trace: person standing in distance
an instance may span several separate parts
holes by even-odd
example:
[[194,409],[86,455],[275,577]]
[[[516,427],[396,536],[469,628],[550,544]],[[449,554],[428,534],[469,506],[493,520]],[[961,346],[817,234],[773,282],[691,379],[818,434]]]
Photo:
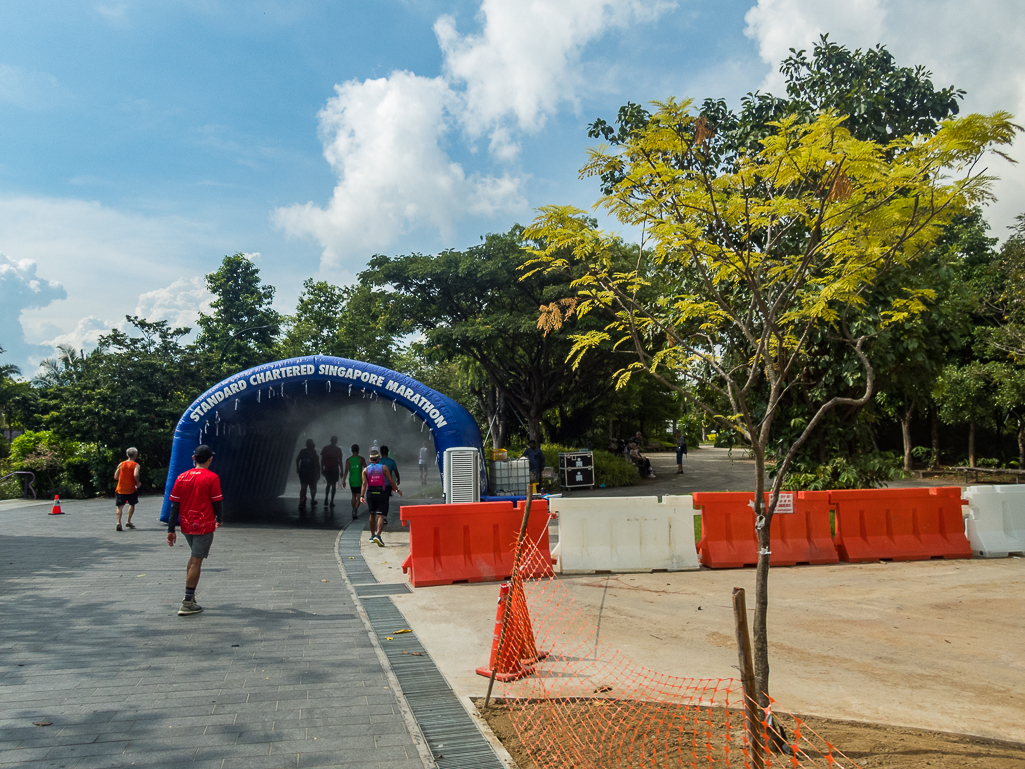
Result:
[[187,564],[185,595],[177,614],[184,616],[198,613],[204,609],[196,602],[195,595],[200,578],[203,560],[208,557],[215,531],[222,524],[222,496],[219,477],[209,469],[214,455],[209,446],[202,444],[195,449],[193,456],[195,467],[179,476],[175,482],[170,496],[171,508],[168,524],[167,543],[173,548],[177,537],[175,529],[180,520],[181,529],[192,553]]
[[676,474],[683,474],[683,456],[688,453],[688,449],[686,440],[686,436],[683,430],[677,429],[674,436],[676,445],[676,460],[678,469]]
[[380,547],[385,547],[381,535],[387,519],[389,504],[388,484],[390,484],[401,497],[402,493],[398,487],[397,480],[392,476],[388,467],[381,463],[380,452],[376,449],[371,449],[369,456],[371,461],[362,472],[361,501],[367,502],[370,513],[371,536],[369,541],[376,544]]
[[138,500],[138,490],[140,486],[140,466],[136,461],[138,454],[137,449],[133,447],[126,450],[127,460],[120,463],[115,471],[114,478],[117,483],[115,491],[116,517],[116,531],[123,531],[121,520],[123,507],[127,504],[128,508],[126,527],[130,529],[135,529],[132,519]]
[[321,451],[321,467],[325,483],[325,489],[324,500],[326,505],[333,510],[335,506],[335,494],[339,478],[343,457],[342,451],[337,445],[338,440],[337,436],[331,436],[329,445],[323,447]]
[[424,441],[420,450],[418,462],[421,486],[427,485],[427,477],[428,447],[428,443]]
[[363,471],[367,465],[366,460],[359,455],[359,445],[354,443],[351,447],[352,454],[346,461],[345,471],[343,475],[343,487],[347,482],[352,494],[352,519],[357,520],[359,513],[359,508],[361,501],[361,491]]
[[530,440],[528,448],[523,451],[522,456],[528,459],[528,462],[531,484],[540,484],[545,466],[545,459],[543,451],[539,448],[536,440]]
[[299,504],[299,512],[305,511],[307,488],[310,492],[311,506],[315,507],[317,503],[316,498],[317,484],[320,474],[320,458],[315,448],[315,442],[311,439],[307,439],[304,449],[300,450],[296,460],[296,469],[300,479],[301,485]]

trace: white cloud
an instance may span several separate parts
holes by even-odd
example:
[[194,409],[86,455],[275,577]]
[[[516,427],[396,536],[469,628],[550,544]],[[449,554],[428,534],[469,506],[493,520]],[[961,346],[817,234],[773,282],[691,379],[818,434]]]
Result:
[[43,343],[47,348],[55,348],[59,345],[67,345],[77,350],[88,350],[95,347],[100,337],[108,333],[115,328],[124,328],[125,320],[119,321],[103,320],[94,316],[89,316],[79,320],[76,325],[71,331],[59,334]]
[[54,301],[65,299],[68,294],[59,282],[38,277],[36,263],[30,259],[13,260],[0,252],[0,346],[6,351],[4,362],[19,365],[31,356],[46,351],[38,346],[26,343],[21,323],[21,313],[26,310],[45,307]]
[[0,64],[0,103],[5,103],[27,110],[42,110],[66,100],[67,96],[54,76],[41,72],[27,71],[19,67]]
[[880,4],[886,0],[849,0],[843,3],[824,3],[817,0],[760,0],[745,16],[747,36],[757,41],[760,58],[773,66],[761,88],[782,95],[784,81],[778,70],[779,63],[789,55],[789,49],[810,49],[823,33],[828,33],[833,40],[849,46],[862,47],[874,45],[881,40],[885,12]]
[[[50,342],[67,334],[87,344],[94,338],[95,324],[80,326],[81,319],[101,319],[105,330],[113,326],[108,317],[122,318],[140,303],[140,294],[172,284],[184,275],[198,274],[216,258],[232,250],[221,235],[211,235],[209,227],[181,217],[135,214],[114,210],[99,203],[72,199],[16,197],[0,199],[0,249],[18,259],[36,263],[39,273],[69,286],[66,296],[60,288],[60,302],[47,303],[35,302],[22,307],[11,326],[5,313],[0,331],[0,344],[7,347],[6,338],[23,335],[28,345],[22,358],[12,361],[25,368],[31,361],[52,354],[48,348],[39,357],[31,345]],[[8,299],[1,298],[4,310],[9,307]]]
[[491,131],[492,151],[504,157],[510,156],[511,138],[505,122],[510,116],[521,131],[535,131],[544,126],[547,117],[564,102],[575,103],[577,92],[583,84],[580,72],[580,58],[585,46],[605,34],[610,27],[627,25],[636,21],[652,21],[674,4],[667,3],[618,2],[614,0],[574,0],[556,3],[549,0],[525,0],[518,2],[503,0],[483,0],[480,11],[484,26],[479,34],[460,36],[452,16],[443,16],[435,22],[434,30],[443,53],[445,74],[452,83],[465,84],[464,109],[459,118],[472,136]]
[[528,210],[522,177],[507,169],[494,173],[468,171],[448,155],[449,142],[488,136],[490,160],[505,164],[517,158],[519,133],[538,131],[563,103],[575,103],[580,90],[594,86],[583,81],[581,58],[587,45],[601,38],[611,28],[654,19],[675,4],[657,0],[566,0],[556,3],[545,0],[482,0],[479,16],[482,25],[479,34],[460,35],[452,18],[443,15],[433,27],[443,54],[443,76],[430,78],[399,70],[386,78],[348,81],[340,86],[319,115],[324,154],[338,178],[332,198],[324,208],[312,202],[276,209],[271,220],[290,235],[312,237],[323,247],[322,267],[341,267],[348,256],[366,256],[415,231],[432,230],[449,240],[458,220],[523,214]]
[[190,278],[182,278],[163,288],[151,290],[140,295],[135,315],[150,321],[167,320],[172,327],[195,326],[199,313],[210,314],[210,304],[215,297],[207,289],[204,276],[198,276]]
[[324,155],[340,179],[326,208],[310,203],[279,209],[273,213],[274,222],[293,235],[311,235],[323,246],[325,262],[335,265],[350,254],[370,252],[392,243],[396,236],[428,225],[448,237],[456,220],[465,215],[488,215],[500,210],[525,210],[518,178],[470,175],[443,150],[442,141],[450,127],[454,94],[441,78],[424,78],[408,72],[393,72],[388,78],[348,82],[336,87],[336,94],[319,113]]
[[[1006,110],[1015,114],[1020,122],[1025,119],[1025,62],[1020,55],[1021,40],[1025,38],[1025,17],[1019,0],[978,0],[968,3],[955,0],[855,0],[845,3],[824,3],[819,0],[759,0],[746,16],[746,34],[757,42],[761,58],[772,68],[762,87],[781,93],[783,81],[777,69],[791,47],[809,49],[821,33],[829,33],[831,41],[851,47],[867,48],[883,43],[901,66],[923,65],[932,72],[936,87],[954,86],[967,90],[961,113]],[[1025,145],[1020,138],[1010,154],[1020,162],[1015,167],[995,157],[987,164],[991,173],[1002,177],[993,189],[999,200],[986,212],[997,236],[1003,238],[1014,216],[1025,211]]]

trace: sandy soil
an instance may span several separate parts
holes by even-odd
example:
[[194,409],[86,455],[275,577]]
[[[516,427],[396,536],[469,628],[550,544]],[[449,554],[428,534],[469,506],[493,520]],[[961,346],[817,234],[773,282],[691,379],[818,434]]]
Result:
[[[1025,558],[774,568],[771,575],[769,625],[772,694],[786,710],[824,718],[889,725],[897,740],[911,740],[909,730],[932,730],[1025,744]],[[616,648],[638,665],[677,677],[728,678],[738,674],[730,593],[734,587],[745,587],[753,604],[754,570],[702,570],[693,572],[562,577],[571,605],[565,608],[576,624],[595,626],[601,617],[601,644]],[[458,694],[483,698],[488,682],[473,671],[488,661],[499,585],[487,583],[424,588],[393,599]],[[655,455],[656,478],[626,489],[574,493],[578,495],[686,494],[696,490],[739,490],[750,488],[751,462],[729,460],[724,449],[692,452],[683,476],[676,476],[673,455]],[[397,513],[385,534],[386,548],[364,547],[366,559],[381,582],[406,582],[400,565],[408,550],[408,533],[399,527]],[[872,737],[857,737],[851,750],[869,756]],[[496,696],[503,696],[503,684],[496,684]],[[843,731],[832,741],[842,746]]]
[[[839,767],[856,765],[866,769],[906,769],[929,766],[941,769],[1018,769],[1025,764],[1025,745],[920,730],[809,717],[802,719],[804,732],[826,736],[844,755],[833,755]],[[615,769],[644,765],[678,765],[681,753],[684,765],[689,765],[692,758],[690,736],[685,730],[681,741],[678,735],[660,735],[661,739],[650,739],[651,714],[622,718],[622,708],[616,711],[616,733],[625,737],[623,752],[619,740],[606,738],[596,744],[591,759],[595,765]],[[482,716],[521,769],[543,769],[525,747],[513,721],[523,704],[500,701],[482,711]],[[580,734],[593,730],[593,725],[584,726],[595,707],[590,703],[575,703],[559,708],[570,715],[560,726]],[[712,759],[722,762],[723,719],[721,711],[708,718],[714,725]],[[826,764],[816,748],[803,739],[797,743],[808,751],[808,760],[801,760],[804,765]],[[736,763],[742,749],[742,733],[733,728],[730,733],[731,756]],[[544,769],[561,766],[554,752],[545,756]],[[707,756],[699,742],[697,766],[707,763]],[[777,754],[772,762],[782,764],[790,760]],[[739,721],[739,712],[730,716],[735,724]],[[529,727],[523,737],[532,739]]]

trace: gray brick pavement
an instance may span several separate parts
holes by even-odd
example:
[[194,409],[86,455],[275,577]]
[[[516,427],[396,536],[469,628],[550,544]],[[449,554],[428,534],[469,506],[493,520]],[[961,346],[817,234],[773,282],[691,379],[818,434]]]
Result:
[[[279,769],[283,767],[375,767],[419,769],[423,766],[385,673],[336,567],[333,529],[228,526],[218,532],[197,593],[204,613],[178,618],[188,554],[182,538],[174,549],[166,547],[157,498],[143,498],[135,517],[136,531],[115,532],[111,500],[65,501],[66,516],[47,516],[48,507],[3,507],[0,518],[0,767],[99,769],[185,766],[207,769]],[[45,719],[51,726],[32,726]]]

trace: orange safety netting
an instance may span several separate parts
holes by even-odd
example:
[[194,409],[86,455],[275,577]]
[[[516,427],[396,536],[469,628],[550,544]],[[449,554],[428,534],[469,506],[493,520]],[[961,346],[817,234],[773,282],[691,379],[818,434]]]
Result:
[[[520,740],[537,766],[546,769],[615,769],[659,767],[821,767],[845,769],[858,766],[770,698],[770,708],[755,707],[753,735],[745,727],[744,693],[738,678],[684,678],[662,674],[635,664],[600,636],[600,617],[577,606],[559,577],[534,579],[515,576],[510,587],[503,585],[489,667],[477,669],[484,676],[498,663],[494,695],[503,699]],[[522,555],[527,563],[539,553],[528,539]],[[499,654],[500,624],[505,615],[505,639]]]

